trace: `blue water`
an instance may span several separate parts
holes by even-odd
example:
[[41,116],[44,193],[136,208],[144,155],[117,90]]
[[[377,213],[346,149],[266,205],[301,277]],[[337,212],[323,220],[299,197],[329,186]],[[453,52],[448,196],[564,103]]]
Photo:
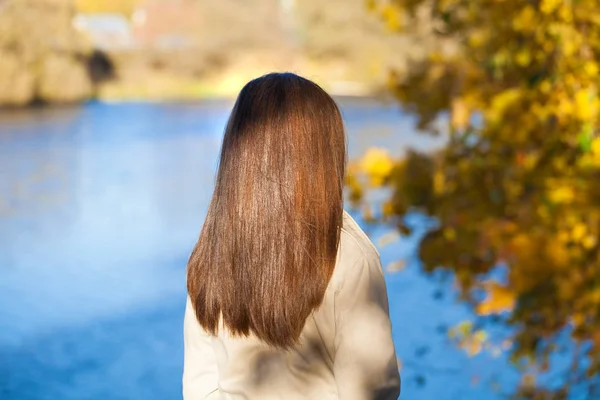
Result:
[[[210,198],[222,132],[231,104],[225,100],[192,104],[90,104],[80,108],[5,112],[0,115],[0,400],[181,399],[182,339],[181,326],[185,296],[185,265],[200,228]],[[413,237],[399,237],[394,243],[380,247],[384,265],[398,259],[407,260],[403,271],[387,274],[394,338],[402,365],[403,399],[501,399],[493,384],[497,380],[504,388],[516,379],[504,355],[469,357],[447,339],[446,329],[472,315],[458,300],[451,283],[422,275],[415,253],[419,229]],[[440,144],[440,140],[415,133],[412,120],[393,107],[371,101],[341,100],[348,131],[350,158],[357,158],[367,146],[386,146],[393,155],[400,155],[409,145],[426,151]],[[376,243],[390,228],[363,225]]]

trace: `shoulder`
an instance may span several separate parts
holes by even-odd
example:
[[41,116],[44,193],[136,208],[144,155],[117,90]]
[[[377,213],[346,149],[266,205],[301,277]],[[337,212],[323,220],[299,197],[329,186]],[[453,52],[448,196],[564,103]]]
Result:
[[340,235],[340,241],[335,269],[332,278],[331,285],[336,292],[339,291],[342,286],[350,281],[358,279],[366,273],[371,272],[382,273],[379,253],[371,241],[355,220],[344,210],[344,215],[343,224]]
[[355,246],[360,249],[365,256],[379,258],[379,254],[376,248],[366,234],[360,227],[350,214],[344,211],[343,225],[341,231],[341,244],[344,244],[349,247]]

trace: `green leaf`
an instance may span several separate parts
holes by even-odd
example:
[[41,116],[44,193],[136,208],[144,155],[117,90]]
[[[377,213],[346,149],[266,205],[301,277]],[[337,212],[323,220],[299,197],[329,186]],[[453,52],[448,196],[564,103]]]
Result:
[[579,146],[583,152],[588,153],[591,151],[591,147],[593,136],[594,131],[592,126],[590,123],[586,123],[581,130],[578,136],[578,140]]

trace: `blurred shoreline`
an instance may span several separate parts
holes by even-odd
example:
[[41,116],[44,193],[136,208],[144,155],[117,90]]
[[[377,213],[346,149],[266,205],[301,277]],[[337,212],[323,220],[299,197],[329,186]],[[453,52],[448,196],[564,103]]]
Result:
[[367,10],[363,0],[337,0],[326,3],[310,0],[301,3],[275,0],[262,0],[251,6],[228,0],[216,2],[139,0],[130,11],[116,5],[97,8],[85,0],[5,0],[0,11],[0,107],[15,108],[61,104],[79,104],[93,99],[101,101],[177,101],[235,97],[246,82],[268,72],[287,71],[299,74],[316,82],[333,95],[359,97],[377,96],[386,90],[390,71],[403,73],[410,61],[421,59],[434,43],[426,16],[410,30],[410,35],[390,34],[390,28],[383,24],[381,16]]
[[178,74],[173,70],[155,71],[149,68],[141,70],[128,72],[129,77],[122,79],[112,79],[97,86],[91,96],[82,96],[72,99],[39,99],[24,103],[0,102],[0,111],[12,110],[23,108],[74,106],[84,104],[90,101],[106,103],[141,102],[175,102],[198,101],[218,99],[230,100],[235,99],[243,86],[250,80],[271,72],[293,72],[304,76],[316,82],[333,96],[347,98],[373,99],[382,97],[386,92],[385,85],[375,80],[365,81],[340,79],[316,68],[281,68],[265,66],[243,69],[233,66],[220,73],[197,78]]
[[322,86],[331,94],[335,96],[352,97],[374,97],[381,93],[383,85],[373,82],[350,80],[344,80],[328,77],[326,73],[320,73],[317,68],[280,68],[268,66],[242,69],[234,66],[221,73],[198,78],[187,76],[181,76],[173,71],[156,71],[146,70],[134,77],[135,73],[128,79],[110,81],[102,85],[97,91],[96,100],[106,102],[141,101],[181,101],[215,99],[231,99],[235,98],[243,86],[249,81],[270,72],[292,72],[300,74],[314,80]]

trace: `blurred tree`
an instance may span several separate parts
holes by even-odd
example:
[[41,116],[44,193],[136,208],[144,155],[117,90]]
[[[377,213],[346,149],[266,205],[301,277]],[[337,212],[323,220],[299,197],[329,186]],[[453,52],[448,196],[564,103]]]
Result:
[[[573,358],[569,369],[552,388],[537,387],[534,378],[526,374],[515,398],[566,399],[577,389],[586,392],[581,398],[600,399],[600,136],[600,7],[597,0],[434,0],[374,0],[369,3],[390,25],[399,29],[423,7],[431,12],[435,32],[442,42],[456,44],[451,51],[441,46],[403,76],[391,73],[391,89],[404,108],[418,115],[421,129],[435,132],[440,119],[448,122],[446,147],[438,153],[428,155],[412,153],[394,166],[382,181],[395,190],[384,210],[387,214],[401,215],[416,206],[439,219],[441,228],[427,235],[420,249],[425,269],[445,268],[454,272],[462,293],[482,318],[493,315],[509,324],[514,332],[512,354],[517,365],[536,365],[538,371],[547,371],[552,353],[567,349]],[[499,266],[507,267],[505,281],[491,281],[489,272]],[[568,334],[572,341],[561,340]]]
[[327,65],[331,70],[345,66],[345,79],[349,81],[375,81],[382,86],[385,86],[387,71],[391,68],[405,70],[407,59],[423,57],[432,39],[429,29],[429,18],[419,18],[417,23],[411,25],[410,29],[399,35],[390,35],[389,31],[393,26],[383,27],[378,17],[364,12],[364,0],[303,0],[296,2],[294,12],[297,40],[301,49],[310,59]]
[[87,99],[91,94],[91,83],[88,75],[86,55],[89,50],[72,26],[73,5],[71,0],[4,0],[0,5],[0,104],[23,105],[38,101],[72,102]]

